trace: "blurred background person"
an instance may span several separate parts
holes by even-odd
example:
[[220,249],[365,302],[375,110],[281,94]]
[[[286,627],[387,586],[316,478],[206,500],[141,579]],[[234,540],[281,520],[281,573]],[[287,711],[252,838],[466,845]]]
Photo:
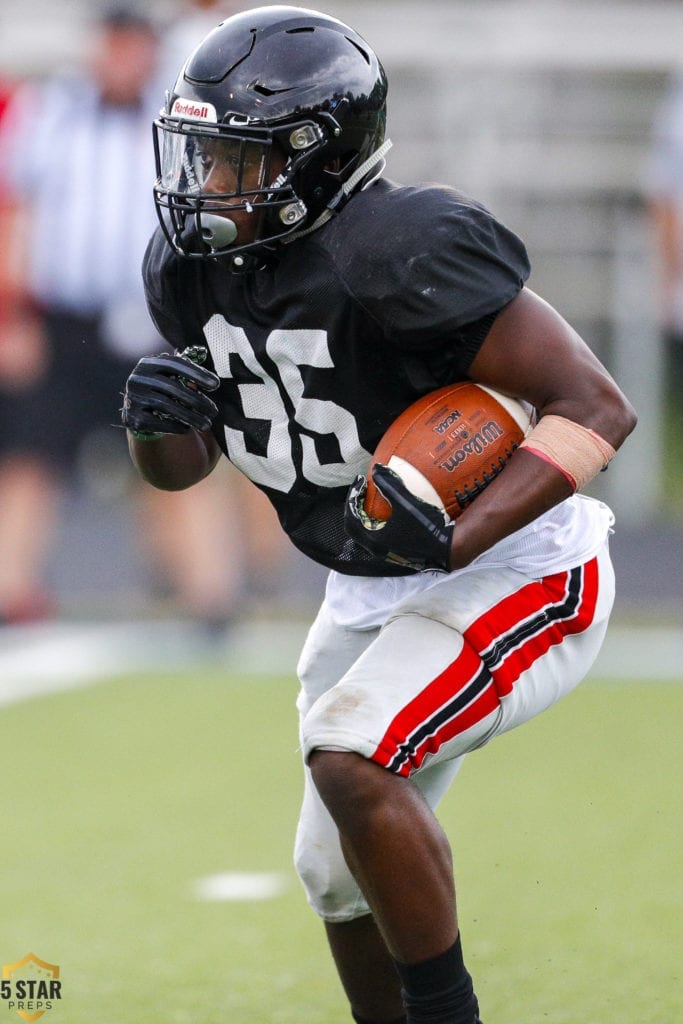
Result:
[[[122,389],[132,357],[164,349],[145,309],[140,270],[144,250],[157,220],[151,195],[154,169],[151,125],[161,103],[158,81],[159,40],[151,22],[137,8],[114,7],[98,18],[82,70],[23,84],[9,100],[3,117],[1,145],[5,203],[1,230],[7,271],[0,336],[0,623],[39,619],[58,610],[44,578],[52,545],[58,541],[58,508],[65,489],[82,471],[106,480],[128,471],[124,431],[117,428]],[[233,617],[245,586],[248,539],[233,530],[236,474],[227,481],[205,481],[192,494],[163,494],[137,484],[140,533],[150,572],[150,584],[179,611],[216,626]],[[248,521],[258,524],[260,552],[280,533],[264,522],[265,511],[256,508]]]
[[669,86],[662,99],[654,122],[652,145],[646,182],[654,230],[660,286],[659,297],[659,315],[664,338],[667,364],[665,374],[670,402],[679,408],[683,408],[683,72],[671,77]]
[[[38,315],[24,294],[19,269],[11,241],[17,227],[18,207],[9,185],[0,169],[0,554],[0,622],[45,616],[51,612],[51,602],[40,586],[41,569],[54,528],[54,498],[50,479],[46,477],[42,459],[34,458],[31,399],[46,370],[45,349]],[[0,132],[19,84],[5,79],[0,84]]]

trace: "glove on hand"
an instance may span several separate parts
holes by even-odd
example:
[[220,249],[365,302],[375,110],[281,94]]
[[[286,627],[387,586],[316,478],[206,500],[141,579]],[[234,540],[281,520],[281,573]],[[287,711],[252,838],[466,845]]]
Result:
[[221,381],[216,374],[198,365],[206,356],[206,350],[198,346],[173,355],[165,354],[142,358],[138,363],[126,382],[123,407],[121,411],[123,425],[135,433],[144,435],[183,434],[193,428],[199,431],[208,431],[219,410],[213,400],[204,392],[217,390]]
[[412,494],[395,472],[385,465],[377,464],[373,470],[373,480],[381,494],[392,507],[392,515],[385,521],[373,519],[364,511],[363,502],[367,484],[365,477],[359,476],[351,487],[347,496],[345,514],[345,528],[350,537],[373,554],[386,561],[420,570],[435,569],[450,572],[450,548],[455,524],[444,511]]

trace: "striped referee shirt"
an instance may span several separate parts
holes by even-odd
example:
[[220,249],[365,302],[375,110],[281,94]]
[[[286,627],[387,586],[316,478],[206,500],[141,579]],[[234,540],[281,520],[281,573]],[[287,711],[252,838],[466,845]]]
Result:
[[142,296],[140,266],[146,245],[157,222],[152,195],[154,166],[151,125],[159,104],[150,102],[131,109],[101,102],[96,84],[85,77],[75,76],[30,84],[20,89],[10,108],[0,150],[4,175],[17,196],[28,203],[31,212],[28,245],[30,290],[43,304],[85,314],[97,313],[124,297]]

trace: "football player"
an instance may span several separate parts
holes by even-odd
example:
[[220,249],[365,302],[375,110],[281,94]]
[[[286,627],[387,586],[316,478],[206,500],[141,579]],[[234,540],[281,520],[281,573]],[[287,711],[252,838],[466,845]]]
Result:
[[[450,848],[433,812],[466,754],[542,711],[576,686],[590,668],[604,636],[615,590],[607,543],[614,516],[604,504],[578,493],[612,456],[635,425],[635,413],[607,372],[560,314],[524,285],[530,270],[523,243],[477,202],[444,185],[400,186],[383,177],[387,80],[376,54],[355,31],[326,14],[275,5],[237,14],[212,31],[189,57],[154,127],[158,176],[153,190],[161,223],[145,254],[144,277],[152,318],[175,352],[142,359],[127,380],[122,414],[134,463],[144,478],[160,489],[189,488],[226,456],[268,496],[296,548],[330,569],[325,598],[299,660],[301,737],[307,780],[296,842],[296,864],[310,903],[322,919],[354,1020],[360,1024],[478,1024],[479,1010],[459,935]],[[539,421],[506,468],[453,525],[434,507],[418,500],[385,468],[374,476],[393,509],[385,528],[369,530],[362,509],[368,459],[388,425],[415,399],[445,384],[469,378],[531,403]]]

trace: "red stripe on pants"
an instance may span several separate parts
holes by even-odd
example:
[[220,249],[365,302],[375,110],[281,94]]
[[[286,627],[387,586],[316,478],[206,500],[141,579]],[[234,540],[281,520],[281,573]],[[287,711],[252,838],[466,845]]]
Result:
[[418,747],[412,751],[397,772],[401,775],[407,775],[421,765],[427,753],[437,751],[445,739],[466,730],[496,709],[498,705],[498,698],[487,671],[477,653],[465,644],[459,656],[400,711],[392,721],[372,756],[373,760],[387,768],[413,734],[437,714],[447,704],[455,700],[485,672],[488,682],[485,688],[474,686],[471,701],[465,700],[464,706],[458,711],[432,735],[421,741]]
[[[598,575],[597,558],[583,566],[580,589],[575,602],[570,603],[570,572],[562,572],[531,583],[505,598],[482,614],[464,633],[465,644],[459,656],[395,716],[372,756],[373,760],[386,767],[405,749],[405,756],[394,770],[405,777],[421,766],[427,754],[437,752],[444,743],[475,725],[497,709],[500,698],[510,693],[521,674],[553,646],[561,643],[566,636],[584,631],[593,621],[598,595]],[[449,702],[455,702],[461,695],[465,704],[450,715],[446,709]],[[521,637],[507,651],[502,648],[507,638],[512,642],[517,631]],[[471,702],[466,699],[466,690],[471,686],[473,690]],[[486,685],[485,676],[489,671],[494,685]],[[526,623],[533,632],[525,638],[523,630]],[[427,733],[419,737],[414,735],[426,729]],[[435,721],[433,731],[429,723],[433,717]],[[496,645],[501,645],[500,653],[496,653]]]
[[[553,646],[561,643],[567,635],[579,633],[588,628],[594,618],[598,595],[598,565],[595,557],[583,567],[581,588],[575,609],[568,609],[566,617],[553,617],[553,610],[557,610],[568,597],[569,573],[565,572],[547,577],[510,596],[486,612],[465,631],[465,640],[483,655],[487,662],[500,697],[511,693],[520,675]],[[506,632],[514,634],[514,628],[500,629],[500,621],[519,626],[545,610],[548,617],[546,623],[541,622],[531,635],[514,646],[499,658],[487,659],[485,652],[504,638]]]

